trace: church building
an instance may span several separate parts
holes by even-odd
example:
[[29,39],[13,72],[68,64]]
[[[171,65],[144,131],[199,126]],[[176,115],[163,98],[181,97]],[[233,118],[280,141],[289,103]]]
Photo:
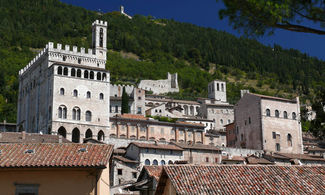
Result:
[[17,126],[18,130],[36,133],[51,134],[59,134],[71,141],[76,142],[81,142],[83,138],[92,137],[96,139],[103,140],[109,131],[110,79],[110,74],[105,68],[106,60],[107,22],[96,20],[92,25],[92,48],[87,51],[85,48],[67,45],[63,48],[61,44],[49,42],[46,46],[26,67],[19,71],[19,90],[17,120]]

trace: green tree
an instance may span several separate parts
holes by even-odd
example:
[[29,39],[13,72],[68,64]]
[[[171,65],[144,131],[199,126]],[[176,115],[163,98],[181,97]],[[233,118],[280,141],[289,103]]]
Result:
[[325,35],[325,31],[324,27],[325,21],[325,4],[323,0],[280,0],[282,1],[274,0],[223,0],[226,8],[219,11],[220,18],[228,17],[230,21],[235,29],[243,29],[245,33],[259,35],[263,35],[267,32],[273,33],[274,29],[278,28],[291,31],[310,33]]
[[129,104],[128,106],[129,102],[129,97],[127,93],[126,92],[125,87],[123,87],[122,98],[122,108],[121,112],[122,114],[127,113],[129,113]]
[[316,113],[316,118],[312,121],[311,122],[310,130],[313,134],[313,135],[322,139],[325,139],[325,88],[324,88],[319,91],[315,102],[312,106],[313,109]]

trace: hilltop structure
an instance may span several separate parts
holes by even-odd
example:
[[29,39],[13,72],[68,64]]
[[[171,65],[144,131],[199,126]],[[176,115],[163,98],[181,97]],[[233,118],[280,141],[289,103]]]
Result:
[[79,48],[73,45],[72,52],[69,45],[65,45],[64,50],[59,42],[55,47],[54,43],[50,42],[45,47],[26,67],[19,71],[19,93],[18,102],[17,125],[18,130],[28,132],[48,134],[59,134],[74,142],[80,142],[81,138],[95,136],[99,139],[104,139],[105,132],[109,132],[109,86],[110,74],[105,68],[106,60],[107,22],[96,20],[92,25],[92,48],[86,52],[84,48]]
[[141,80],[138,87],[145,90],[154,92],[152,93],[154,94],[162,94],[171,92],[172,93],[179,92],[178,81],[178,77],[177,73],[171,74],[168,71],[167,75],[167,79],[163,80]]

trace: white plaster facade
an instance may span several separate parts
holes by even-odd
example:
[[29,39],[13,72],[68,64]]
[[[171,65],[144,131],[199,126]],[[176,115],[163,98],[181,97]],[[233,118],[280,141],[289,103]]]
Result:
[[110,76],[109,72],[105,70],[106,58],[107,22],[97,20],[92,24],[93,40],[93,49],[88,49],[87,53],[84,48],[80,48],[73,46],[71,51],[69,45],[65,45],[64,50],[59,42],[56,46],[51,42],[23,69],[19,71],[19,90],[17,120],[18,129],[23,129],[29,132],[60,134],[70,140],[80,143],[85,136],[97,138],[103,140],[109,131],[109,86]]

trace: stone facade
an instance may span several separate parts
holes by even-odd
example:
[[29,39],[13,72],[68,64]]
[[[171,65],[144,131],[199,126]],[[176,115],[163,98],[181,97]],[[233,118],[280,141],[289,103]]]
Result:
[[302,153],[303,151],[302,136],[300,120],[300,109],[299,98],[292,100],[248,93],[246,93],[235,106],[235,118],[236,134],[237,140],[235,146],[239,147],[262,150],[279,152],[284,153]]
[[147,91],[151,91],[155,94],[162,94],[172,92],[179,92],[177,73],[173,74],[168,73],[167,75],[167,79],[165,80],[141,80],[138,87]]
[[92,48],[85,52],[85,48],[80,48],[80,52],[77,46],[73,46],[71,52],[69,44],[62,50],[62,45],[58,43],[56,46],[51,42],[23,69],[19,71],[19,90],[17,120],[17,128],[29,132],[60,134],[70,140],[76,142],[80,142],[83,137],[94,137],[104,139],[105,134],[109,133],[109,86],[110,74],[105,69],[106,60],[107,22],[100,21],[96,20],[92,25],[93,39]]

